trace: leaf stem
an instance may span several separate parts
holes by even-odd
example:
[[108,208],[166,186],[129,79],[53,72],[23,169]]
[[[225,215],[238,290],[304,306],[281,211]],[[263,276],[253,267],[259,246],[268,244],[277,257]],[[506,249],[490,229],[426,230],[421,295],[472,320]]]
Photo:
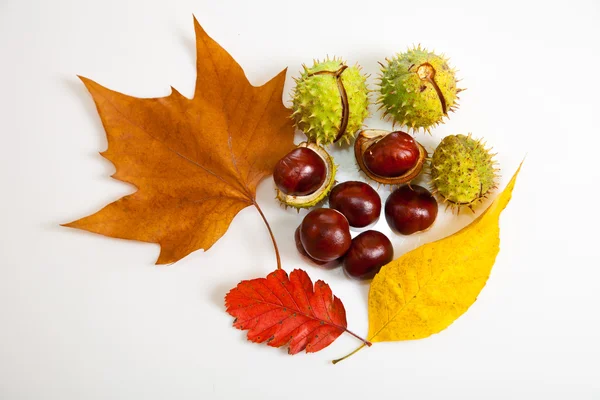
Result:
[[[341,358],[337,359],[332,361],[333,364],[337,364],[337,363],[342,361],[358,352],[360,350],[365,347],[365,346],[364,342],[362,345],[350,353]],[[369,346],[371,345],[369,342]]]
[[253,204],[256,208],[261,216],[268,230],[273,243],[277,264],[277,269],[281,269],[281,261],[277,243],[269,223],[266,218],[263,212],[258,204],[255,200],[253,200]]
[[353,336],[359,340],[363,342],[363,346],[365,346],[365,345],[369,347],[372,346],[372,343],[365,339],[359,336],[351,331],[347,329],[345,329],[345,332]]

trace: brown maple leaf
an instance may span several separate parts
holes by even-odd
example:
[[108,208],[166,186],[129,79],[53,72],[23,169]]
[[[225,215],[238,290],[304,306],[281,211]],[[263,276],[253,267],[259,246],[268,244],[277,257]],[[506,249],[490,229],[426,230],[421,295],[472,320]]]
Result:
[[94,99],[108,138],[108,149],[101,154],[115,165],[117,171],[112,177],[136,185],[137,191],[110,204],[94,214],[64,225],[117,238],[129,239],[161,244],[161,251],[156,264],[172,263],[199,249],[208,250],[226,231],[235,215],[246,206],[254,205],[266,221],[255,199],[257,184],[271,173],[277,161],[292,149],[294,132],[289,111],[281,102],[286,69],[262,86],[254,87],[248,81],[241,67],[219,44],[209,37],[194,17],[197,53],[197,77],[194,97],[190,100],[175,90],[167,97],[144,99],[129,96],[110,90],[87,78],[80,77]]

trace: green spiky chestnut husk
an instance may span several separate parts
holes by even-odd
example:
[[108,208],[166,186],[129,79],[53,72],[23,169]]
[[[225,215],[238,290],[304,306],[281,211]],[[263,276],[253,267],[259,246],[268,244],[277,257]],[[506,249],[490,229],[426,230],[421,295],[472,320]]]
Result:
[[297,128],[304,132],[309,140],[320,145],[327,145],[333,142],[342,141],[349,143],[355,134],[362,126],[363,122],[368,115],[368,91],[365,75],[361,74],[359,66],[348,67],[341,59],[334,59],[321,62],[315,61],[314,65],[308,69],[305,65],[300,77],[295,79],[296,83],[292,96],[293,117]]
[[333,161],[333,158],[329,155],[325,149],[320,146],[310,142],[303,142],[297,146],[300,147],[306,147],[316,152],[323,160],[326,166],[326,177],[322,185],[314,192],[308,195],[300,196],[287,195],[277,188],[276,189],[276,197],[281,203],[287,207],[293,207],[297,209],[308,208],[315,206],[325,199],[335,184],[335,177],[337,168]]
[[380,95],[377,102],[384,111],[384,116],[390,116],[394,124],[399,124],[415,131],[422,129],[429,132],[431,128],[439,124],[448,113],[457,109],[458,93],[463,89],[457,89],[457,82],[454,69],[449,66],[447,58],[421,48],[420,45],[390,59],[386,59],[387,64],[382,64],[380,83]]
[[467,207],[472,209],[487,197],[490,192],[497,187],[497,171],[493,157],[489,150],[484,147],[480,140],[473,139],[470,134],[467,136],[459,134],[445,137],[436,149],[432,157],[430,165],[431,183],[434,189],[434,193],[442,200],[455,208]]

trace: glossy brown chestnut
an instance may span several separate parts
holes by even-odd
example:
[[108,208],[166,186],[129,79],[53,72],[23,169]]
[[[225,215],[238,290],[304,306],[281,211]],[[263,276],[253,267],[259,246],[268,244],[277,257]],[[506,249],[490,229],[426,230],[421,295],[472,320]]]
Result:
[[409,182],[421,173],[427,154],[425,148],[407,134],[399,131],[393,132],[375,129],[368,129],[359,132],[354,145],[355,158],[360,169],[371,179],[380,183],[392,185],[397,185]]
[[380,268],[393,260],[393,247],[391,241],[382,233],[371,229],[360,234],[352,240],[350,248],[344,257],[343,262],[343,267],[347,274],[354,278],[361,279],[371,279],[379,272]]
[[394,177],[402,175],[415,166],[419,159],[419,149],[414,139],[405,132],[396,131],[388,134],[378,141],[368,147],[364,155],[365,164],[370,171],[378,175],[385,177]]
[[392,192],[388,198],[385,205],[385,217],[391,229],[397,233],[408,235],[428,229],[432,225],[436,218],[438,213],[438,205],[433,195],[426,189],[417,185],[405,185]]
[[334,268],[338,266],[340,260],[338,259],[329,262],[317,260],[313,258],[307,253],[302,244],[300,237],[300,224],[295,232],[294,236],[297,249],[301,256],[307,260],[311,262],[324,268]]
[[307,254],[312,258],[321,261],[332,261],[344,255],[350,246],[351,242],[351,238],[348,221],[340,212],[332,209],[321,208],[313,210],[306,215],[301,224],[300,229],[300,236],[301,242]]
[[326,176],[326,166],[324,161],[316,152],[309,148],[305,147],[300,147],[295,149],[279,160],[274,169],[273,176],[276,185],[281,191],[287,195],[296,196],[304,196],[315,192],[324,183]]
[[377,221],[381,212],[381,200],[377,192],[369,185],[363,182],[355,181],[349,181],[336,185],[332,190],[329,196],[329,206],[341,212],[347,219],[350,226],[358,228],[363,228]]

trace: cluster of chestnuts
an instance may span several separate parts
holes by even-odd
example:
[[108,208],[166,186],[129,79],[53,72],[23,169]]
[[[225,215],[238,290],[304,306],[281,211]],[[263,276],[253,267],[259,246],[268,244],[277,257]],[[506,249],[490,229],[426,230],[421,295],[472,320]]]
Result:
[[[497,186],[493,156],[481,141],[465,135],[450,135],[443,140],[429,159],[426,149],[406,132],[371,129],[359,130],[368,114],[368,90],[359,66],[349,67],[340,58],[324,60],[304,69],[294,88],[292,109],[296,127],[304,132],[308,140],[282,158],[275,166],[274,175],[278,199],[287,206],[298,208],[313,208],[328,198],[330,208],[317,208],[309,212],[295,232],[297,250],[312,262],[327,268],[342,264],[347,275],[360,279],[372,279],[382,266],[393,260],[393,245],[383,233],[368,229],[376,223],[382,211],[382,203],[378,193],[368,183],[352,181],[335,184],[336,167],[332,158],[322,146],[341,141],[354,143],[354,153],[357,165],[367,178],[380,184],[397,187],[387,199],[383,210],[388,224],[394,233],[408,235],[428,229],[438,216],[438,204],[434,195],[448,205],[458,210],[462,207],[473,209]],[[445,58],[418,46],[382,63],[378,104],[394,122],[412,129],[429,131],[457,107],[459,88],[453,71]],[[433,194],[423,187],[409,184],[423,171],[426,161],[429,166]],[[350,228],[364,230],[352,240]]]
[[[335,186],[329,196],[329,204],[331,208],[320,208],[312,210],[306,215],[294,234],[298,251],[310,261],[327,268],[333,268],[341,263],[347,275],[359,279],[372,279],[382,266],[393,260],[393,246],[388,237],[382,233],[374,230],[364,230],[352,240],[349,227],[357,229],[367,229],[375,224],[379,218],[382,208],[380,196],[373,188],[364,182],[348,181]],[[438,207],[436,200],[426,189],[415,185],[404,185],[393,192],[387,199],[384,209],[385,217],[393,232],[406,235],[427,229],[433,224],[437,215]]]
[[[309,212],[295,232],[297,250],[310,261],[327,268],[334,267],[342,263],[345,271],[349,276],[359,279],[372,279],[381,267],[393,259],[393,246],[385,235],[377,231],[367,230],[352,239],[350,228],[365,229],[377,222],[383,209],[380,195],[367,183],[356,181],[348,181],[336,185],[329,194],[329,208],[318,208]],[[384,211],[386,220],[394,232],[407,235],[430,228],[437,216],[438,206],[434,197],[424,187],[404,185],[393,192],[386,201]],[[280,160],[275,169],[274,180],[279,190],[289,195],[305,196],[311,194],[322,186],[325,179],[325,162],[313,151],[306,147],[295,149]],[[383,144],[374,141],[367,149],[366,163],[379,175],[399,175],[415,167],[410,162],[417,162],[420,153],[418,146],[412,138],[403,132],[392,132]]]

